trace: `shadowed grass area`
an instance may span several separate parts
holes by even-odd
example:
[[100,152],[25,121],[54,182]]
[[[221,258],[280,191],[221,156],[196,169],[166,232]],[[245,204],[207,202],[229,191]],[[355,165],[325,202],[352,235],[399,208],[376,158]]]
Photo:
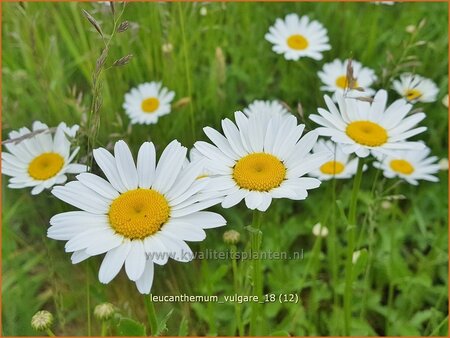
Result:
[[[437,103],[417,104],[428,115],[422,124],[429,128],[421,137],[438,157],[447,157],[448,113],[441,101],[448,88],[447,3],[403,3],[387,6],[364,3],[131,3],[126,6],[123,19],[129,21],[129,29],[113,38],[106,65],[128,54],[134,54],[129,65],[107,69],[101,81],[100,127],[94,146],[111,147],[116,139],[125,139],[136,155],[139,144],[147,140],[154,141],[158,153],[175,138],[188,147],[204,136],[202,129],[206,125],[220,129],[220,120],[247,106],[253,99],[281,99],[296,113],[297,105],[301,103],[305,117],[325,105],[317,73],[325,62],[352,57],[375,70],[380,80],[374,87],[390,89],[389,77],[404,71],[416,72],[435,81],[440,89]],[[376,170],[372,168],[364,174],[358,212],[360,227],[356,248],[365,250],[355,267],[356,280],[354,284],[352,335],[447,335],[448,282],[447,172],[439,172],[440,183],[422,182],[417,188],[404,183],[393,188],[395,181],[380,178],[370,194]],[[113,22],[110,7],[97,3],[3,3],[2,133],[39,121],[55,126],[61,121],[82,126],[80,160],[86,157],[86,121],[92,99],[91,90],[92,73],[103,46],[100,36],[81,14],[83,8],[98,20],[105,34],[110,33]],[[97,277],[101,257],[73,266],[63,244],[45,237],[51,215],[71,209],[46,192],[34,197],[26,190],[15,191],[7,188],[7,179],[3,176],[2,253],[2,319],[4,335],[35,335],[28,322],[38,309],[47,309],[55,315],[54,331],[58,335],[86,335],[86,277],[90,286],[91,313],[96,304],[107,301],[113,303],[123,315],[144,323],[146,319],[144,300],[122,271],[110,285],[99,284]],[[265,320],[259,329],[263,335],[342,335],[345,252],[346,246],[345,220],[339,214],[339,205],[347,206],[350,200],[351,180],[338,181],[334,192],[330,181],[325,183],[304,201],[276,200],[263,218],[263,251],[303,252],[303,259],[264,261],[264,294],[299,294],[299,303],[266,303],[263,308]],[[155,295],[187,294],[224,296],[234,294],[231,260],[195,260],[187,265],[172,261],[164,267],[157,266],[152,291]],[[294,63],[273,52],[264,35],[277,18],[293,12],[319,20],[327,28],[332,50],[324,53],[324,60],[301,59]],[[237,329],[233,303],[155,303],[160,321],[172,310],[164,335],[236,335]],[[132,87],[146,81],[160,81],[176,93],[177,107],[155,125],[131,125],[122,108],[124,94]],[[250,223],[251,214],[243,205],[230,209],[213,208],[228,220],[228,228],[242,233],[238,251],[244,250],[250,235],[244,227]],[[194,251],[230,249],[222,240],[223,229],[208,230],[205,242],[189,244]],[[318,221],[338,231],[325,238],[315,238],[310,231]],[[242,267],[242,296],[251,294],[249,264],[245,261]],[[411,35],[405,29],[424,20],[424,25],[413,42],[404,48]],[[247,327],[250,319],[249,304],[243,304],[242,320]],[[100,334],[100,323],[92,317],[93,335]],[[316,128],[308,118],[298,117],[309,129]],[[390,200],[390,208],[385,203],[390,196],[402,194],[406,198]],[[399,96],[390,90],[390,102]]]

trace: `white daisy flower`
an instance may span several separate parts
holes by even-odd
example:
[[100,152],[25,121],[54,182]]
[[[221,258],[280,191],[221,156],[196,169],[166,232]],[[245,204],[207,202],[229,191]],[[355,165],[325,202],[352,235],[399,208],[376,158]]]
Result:
[[130,118],[133,124],[153,124],[157,123],[159,117],[171,113],[171,106],[170,104],[174,97],[175,93],[162,86],[161,82],[151,82],[149,83],[145,83],[131,89],[129,93],[125,94],[125,101],[123,107]]
[[436,85],[432,80],[428,79],[416,74],[405,73],[401,75],[399,80],[393,80],[393,88],[396,92],[407,100],[412,103],[421,102],[434,102],[436,101],[439,90]]
[[[322,91],[326,91],[334,93],[337,92],[344,93],[345,88],[350,90],[347,78],[347,72],[348,60],[343,61],[336,59],[332,62],[324,64],[322,71],[318,71],[318,75],[324,85],[321,88]],[[375,91],[371,87],[373,83],[377,80],[377,77],[372,69],[364,67],[360,62],[352,60],[352,63],[354,74],[353,74],[356,79],[355,88],[360,88],[364,89],[364,94],[372,96]],[[361,96],[361,92],[357,92],[357,96]]]
[[425,118],[425,114],[421,112],[407,116],[413,106],[402,99],[397,100],[387,107],[387,94],[385,90],[381,90],[376,93],[372,103],[351,98],[344,98],[340,93],[336,93],[338,108],[329,96],[324,96],[328,111],[321,108],[317,109],[320,115],[312,114],[309,118],[323,127],[316,128],[318,133],[325,136],[330,136],[333,141],[341,144],[342,150],[348,154],[354,153],[360,157],[367,157],[372,151],[374,155],[379,152],[386,153],[392,150],[411,149],[423,149],[424,143],[405,141],[409,138],[425,131],[426,127],[412,128]]
[[[66,174],[77,174],[86,171],[87,167],[81,164],[71,163],[79,151],[79,147],[75,148],[71,154],[71,144],[66,134],[67,133],[74,136],[79,126],[67,127],[65,123],[60,123],[52,136],[52,132],[47,125],[39,121],[35,121],[32,127],[32,131],[25,127],[9,133],[9,137],[11,140],[25,137],[24,139],[4,144],[8,152],[2,152],[2,173],[11,177],[8,187],[14,189],[19,189],[29,187],[33,187],[31,194],[36,195],[56,184],[63,184],[67,179]],[[28,133],[30,136],[26,137]]]
[[123,265],[130,280],[134,281],[140,293],[149,294],[152,285],[155,263],[162,265],[170,258],[184,262],[192,260],[193,253],[184,241],[202,241],[206,235],[203,229],[218,227],[226,224],[225,219],[218,214],[202,210],[218,203],[222,200],[210,197],[202,192],[208,180],[196,180],[203,168],[203,162],[197,161],[184,166],[187,149],[174,140],[166,147],[157,164],[154,143],[146,142],[139,148],[136,166],[130,150],[124,141],[119,141],[115,144],[114,156],[104,148],[94,149],[94,157],[96,162],[106,176],[107,180],[93,174],[85,173],[77,176],[77,180],[53,189],[52,193],[60,199],[80,209],[55,215],[50,221],[51,226],[48,231],[48,237],[58,240],[68,241],[65,246],[66,252],[72,252],[72,263],[75,264],[93,256],[106,253],[99,271],[99,281],[108,284],[119,272]]
[[308,16],[304,16],[300,17],[296,14],[287,14],[284,20],[278,18],[273,26],[269,27],[269,31],[264,38],[273,44],[272,50],[278,54],[284,54],[285,60],[298,60],[302,57],[309,57],[316,60],[321,60],[323,51],[330,50],[329,40],[326,29],[322,24],[315,20],[311,21]]
[[431,151],[427,146],[423,150],[405,150],[397,151],[385,156],[378,156],[378,161],[374,162],[374,167],[383,170],[384,177],[391,178],[398,177],[405,180],[410,184],[417,185],[419,180],[425,180],[433,182],[437,182],[438,178],[432,175],[439,171],[440,167],[437,162],[438,158],[435,156],[428,157]]
[[288,110],[278,101],[275,100],[271,101],[255,100],[247,106],[249,107],[243,109],[244,114],[249,117],[253,114],[264,114],[270,117],[277,115],[284,115],[289,114]]
[[297,125],[296,119],[293,115],[275,116],[268,120],[259,114],[254,114],[249,117],[239,111],[235,113],[236,125],[229,119],[222,120],[222,126],[225,137],[214,129],[209,127],[204,128],[205,133],[215,145],[200,141],[195,143],[194,147],[210,160],[209,165],[214,174],[210,179],[210,185],[218,191],[222,191],[225,197],[222,203],[222,207],[229,208],[237,204],[244,199],[248,208],[264,211],[269,207],[273,198],[289,198],[295,200],[304,200],[308,195],[307,190],[317,188],[320,184],[319,179],[302,177],[309,172],[316,169],[328,158],[330,154],[308,154],[317,140],[316,132],[310,132],[301,138],[305,125]]
[[343,152],[341,148],[341,145],[328,140],[327,141],[319,139],[313,148],[313,153],[319,153],[328,152],[331,159],[323,162],[318,169],[310,172],[309,175],[317,178],[322,181],[329,180],[334,178],[339,179],[345,179],[350,178],[356,174],[358,162],[358,158],[350,159],[350,155]]

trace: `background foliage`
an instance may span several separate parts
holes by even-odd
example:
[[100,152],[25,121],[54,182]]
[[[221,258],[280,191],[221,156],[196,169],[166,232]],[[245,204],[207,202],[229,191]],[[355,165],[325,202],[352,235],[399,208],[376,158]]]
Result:
[[[207,125],[218,128],[221,120],[256,99],[281,99],[295,111],[300,101],[306,116],[324,105],[317,72],[324,62],[351,56],[381,74],[393,75],[400,70],[416,72],[434,80],[440,88],[439,102],[421,105],[428,116],[424,123],[429,129],[422,137],[438,157],[447,157],[448,112],[440,101],[447,91],[448,12],[446,3],[401,3],[390,7],[365,3],[144,3],[127,4],[124,16],[131,28],[114,37],[107,65],[127,54],[135,55],[127,66],[110,68],[103,79],[101,117],[96,146],[109,146],[117,139],[124,138],[135,150],[144,140],[152,140],[160,150],[175,137],[189,148],[197,139],[205,139],[201,128]],[[375,169],[365,173],[360,201],[361,232],[357,246],[365,250],[357,265],[358,276],[355,283],[353,335],[447,335],[448,282],[447,173],[441,171],[439,184],[421,183],[418,188],[403,184],[392,187],[393,181],[379,180],[370,194]],[[83,3],[3,3],[2,56],[2,124],[3,133],[40,120],[52,126],[62,121],[84,125],[91,100],[91,78],[102,44],[98,34],[80,13],[85,8],[99,21],[106,33],[111,31],[112,16],[108,5]],[[68,208],[47,193],[32,198],[28,191],[8,190],[3,176],[2,251],[2,323],[4,335],[34,335],[28,323],[32,315],[44,307],[56,315],[55,332],[59,335],[86,335],[86,281],[91,284],[91,307],[105,300],[115,304],[123,315],[145,322],[143,299],[122,273],[108,286],[100,285],[96,276],[100,262],[99,257],[72,267],[62,243],[46,239],[49,217]],[[265,261],[265,293],[300,293],[300,304],[264,304],[267,334],[315,335],[342,334],[342,305],[345,241],[345,223],[335,206],[335,198],[347,206],[351,181],[342,181],[333,193],[332,182],[325,183],[304,202],[276,201],[263,219],[263,249],[292,252],[304,250],[304,260]],[[271,51],[271,45],[262,38],[275,19],[292,12],[307,15],[322,22],[328,30],[332,48],[321,62],[308,59],[290,63]],[[173,262],[156,270],[153,294],[230,295],[234,294],[230,261],[197,260],[187,264]],[[157,304],[158,317],[162,319],[173,309],[164,334],[218,335],[236,335],[233,304],[212,303]],[[153,126],[130,126],[122,108],[123,96],[133,85],[158,79],[176,92],[176,99],[185,98],[172,113]],[[225,210],[217,208],[228,220],[227,229],[237,229],[243,238],[237,249],[243,250],[249,236],[244,228],[251,220],[251,214],[242,206]],[[221,238],[223,230],[211,230],[203,244],[191,243],[195,252],[208,249],[227,250]],[[311,234],[311,227],[319,221],[328,226],[335,224],[338,232],[320,240]],[[423,21],[424,25],[412,42],[406,27]],[[388,195],[404,195],[405,199],[391,200],[391,209],[381,208]],[[99,323],[92,317],[93,333],[98,335]],[[244,320],[248,320],[248,306],[244,305]],[[79,142],[85,147],[84,127]],[[338,255],[329,254],[334,245]],[[308,128],[315,127],[305,118]],[[376,87],[387,86],[381,80]],[[250,294],[245,287],[240,294]],[[390,91],[391,100],[398,96]]]

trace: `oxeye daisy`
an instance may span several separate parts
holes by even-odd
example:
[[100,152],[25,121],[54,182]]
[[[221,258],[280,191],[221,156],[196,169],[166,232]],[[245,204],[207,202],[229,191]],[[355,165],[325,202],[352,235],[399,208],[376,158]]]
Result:
[[378,160],[373,165],[377,168],[383,170],[384,177],[391,178],[398,177],[406,181],[411,184],[416,185],[418,184],[418,180],[425,180],[435,182],[439,181],[437,177],[432,175],[437,173],[440,167],[438,162],[438,158],[435,156],[428,157],[431,151],[428,147],[421,150],[407,150],[397,151],[385,156],[378,156]]
[[[322,71],[318,71],[318,75],[324,85],[320,90],[334,93],[337,92],[344,93],[344,90],[350,89],[347,77],[347,68],[349,60],[342,61],[336,58],[333,62],[327,63],[323,66]],[[365,67],[359,62],[352,60],[353,74],[357,82],[351,85],[354,88],[361,88],[364,90],[364,94],[371,95],[375,92],[371,87],[377,78],[373,70]],[[360,92],[358,96],[362,96]]]
[[341,145],[328,140],[319,139],[313,148],[313,153],[321,153],[328,152],[330,155],[330,159],[323,162],[318,169],[310,172],[310,176],[316,177],[322,181],[329,180],[334,178],[339,179],[345,179],[350,178],[356,174],[358,162],[358,158],[350,159],[350,155],[343,152],[341,148]]
[[371,152],[375,154],[379,152],[387,153],[392,150],[411,149],[423,149],[424,145],[420,142],[413,142],[405,140],[426,130],[426,127],[413,128],[426,117],[423,112],[407,115],[413,106],[402,99],[397,100],[387,107],[387,93],[383,89],[376,93],[372,103],[351,98],[344,98],[341,93],[336,93],[338,108],[328,95],[324,97],[328,110],[318,108],[319,115],[313,114],[309,118],[323,127],[316,128],[318,133],[325,136],[330,136],[334,142],[342,144],[342,149],[346,154],[354,153],[360,157],[367,157]]
[[175,95],[175,93],[162,86],[162,84],[158,82],[151,82],[142,84],[132,89],[129,93],[125,94],[125,100],[123,107],[130,118],[133,124],[153,124],[157,123],[159,117],[171,113],[171,102]]
[[10,177],[8,188],[18,189],[32,187],[31,194],[36,195],[56,184],[63,184],[67,179],[66,174],[77,174],[87,170],[86,166],[81,164],[71,163],[79,151],[79,147],[75,148],[71,153],[71,143],[68,136],[74,136],[79,126],[67,127],[65,123],[60,123],[53,132],[47,125],[36,120],[32,126],[32,130],[25,127],[9,133],[10,142],[3,144],[8,152],[2,152],[2,173]]
[[278,54],[284,54],[285,60],[298,60],[302,57],[308,57],[317,60],[321,60],[323,51],[331,50],[326,28],[320,23],[314,20],[311,21],[308,16],[304,16],[300,17],[296,14],[287,14],[284,20],[278,18],[273,26],[269,27],[269,31],[264,38],[273,44],[272,50]]
[[432,102],[436,101],[437,97],[439,91],[435,83],[431,80],[415,74],[406,73],[401,75],[399,80],[393,80],[393,88],[398,94],[402,96],[408,101],[412,103],[421,102]]
[[71,261],[75,264],[92,256],[106,253],[100,268],[98,277],[101,283],[109,283],[119,272],[124,264],[126,273],[130,280],[134,281],[140,293],[149,294],[153,280],[154,264],[165,264],[169,258],[184,262],[193,259],[193,253],[184,241],[202,241],[206,235],[203,229],[223,226],[226,222],[224,218],[218,214],[202,210],[222,201],[201,193],[207,184],[207,180],[196,180],[203,168],[203,161],[196,161],[185,165],[187,150],[176,141],[171,142],[164,150],[157,164],[154,143],[145,142],[139,149],[136,166],[130,150],[124,141],[118,141],[114,148],[114,156],[103,148],[94,149],[94,159],[108,180],[87,172],[77,176],[77,180],[53,189],[52,193],[58,198],[80,209],[55,215],[50,221],[51,226],[48,231],[48,237],[58,240],[68,241],[65,246],[66,252],[73,252]]
[[251,103],[243,111],[246,116],[249,117],[254,114],[264,114],[270,117],[278,115],[284,115],[289,114],[288,110],[278,101],[275,100],[271,101],[256,100]]
[[273,198],[288,198],[296,200],[305,199],[308,195],[307,190],[317,188],[320,184],[319,179],[302,177],[309,172],[316,169],[329,157],[329,153],[308,154],[317,140],[316,132],[310,132],[301,138],[305,125],[297,125],[296,119],[293,115],[275,116],[269,120],[258,114],[247,117],[241,111],[235,113],[236,125],[229,119],[222,120],[223,135],[214,129],[209,127],[204,128],[204,132],[215,145],[200,141],[196,142],[194,146],[206,157],[210,160],[210,168],[213,173],[210,178],[210,185],[216,189],[223,192],[224,198],[221,207],[228,208],[234,206],[244,199],[248,208],[264,211],[269,207]]

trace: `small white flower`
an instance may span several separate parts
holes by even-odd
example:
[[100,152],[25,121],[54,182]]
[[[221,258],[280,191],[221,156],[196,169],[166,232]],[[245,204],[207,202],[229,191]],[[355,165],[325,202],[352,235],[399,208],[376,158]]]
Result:
[[172,52],[173,50],[173,46],[172,44],[168,42],[169,43],[165,43],[162,45],[162,49],[163,53],[168,54]]
[[372,4],[379,5],[394,5],[395,3],[395,1],[375,1],[373,2],[372,3]]
[[278,101],[275,100],[271,101],[255,100],[246,108],[244,108],[243,113],[248,117],[254,114],[265,114],[269,118],[278,115],[284,115],[289,114],[288,110]]
[[170,258],[183,262],[191,261],[194,255],[185,241],[203,241],[206,236],[205,229],[226,225],[225,219],[218,214],[203,210],[220,202],[222,198],[213,198],[203,191],[209,181],[196,179],[203,169],[202,160],[185,165],[187,149],[175,140],[165,148],[157,163],[154,144],[146,141],[139,149],[136,166],[130,150],[124,141],[118,141],[114,148],[114,156],[104,148],[95,149],[93,154],[96,162],[108,180],[91,173],[84,173],[77,176],[77,181],[70,182],[63,186],[55,187],[52,191],[52,195],[82,210],[61,213],[52,217],[50,221],[51,226],[48,230],[48,238],[66,241],[65,252],[72,252],[72,263],[76,264],[92,256],[106,254],[100,267],[98,276],[101,283],[109,283],[119,272],[124,265],[128,278],[135,282],[140,293],[149,294],[152,285],[154,272],[154,264],[165,265]]
[[449,105],[449,98],[448,94],[444,96],[442,100],[442,103],[447,109]]
[[13,142],[4,145],[8,152],[2,152],[2,174],[13,177],[9,180],[8,188],[19,189],[29,187],[33,187],[31,194],[36,195],[56,184],[63,184],[67,179],[66,174],[77,174],[86,171],[87,167],[81,164],[71,163],[79,151],[79,147],[75,148],[71,154],[71,144],[66,134],[75,136],[78,126],[68,128],[65,123],[60,123],[56,129],[53,137],[51,131],[46,124],[36,121],[32,125],[32,131],[25,127],[17,131],[12,131],[9,135],[9,139],[16,139],[36,131],[36,134],[22,140],[17,143]]
[[339,179],[345,179],[350,178],[356,174],[358,162],[358,158],[350,159],[350,155],[343,152],[341,145],[328,140],[327,141],[319,139],[313,148],[313,153],[320,153],[329,152],[331,160],[324,161],[318,169],[310,172],[309,175],[317,178],[322,181],[329,180],[334,178]]
[[131,89],[129,93],[125,94],[125,101],[123,107],[130,118],[133,124],[154,124],[158,122],[159,117],[169,114],[171,111],[171,106],[170,104],[174,97],[175,93],[162,86],[162,84],[158,82],[151,82],[149,83],[145,83]]
[[383,202],[382,200],[381,207],[386,210],[387,210],[391,208],[392,207],[392,203],[390,201],[384,200]]
[[439,162],[439,169],[442,171],[448,171],[449,167],[449,163],[448,158],[442,158]]
[[301,138],[305,125],[298,125],[294,115],[279,115],[268,119],[260,114],[253,114],[248,117],[240,111],[235,113],[236,125],[228,119],[222,120],[223,135],[209,127],[204,128],[204,132],[215,145],[200,141],[194,145],[197,150],[210,160],[209,165],[214,174],[210,177],[210,185],[217,191],[222,191],[224,197],[222,207],[229,208],[237,204],[244,199],[248,209],[268,210],[273,198],[287,198],[295,200],[304,200],[308,195],[307,190],[317,188],[321,183],[318,179],[302,177],[309,172],[318,168],[322,162],[329,158],[329,154],[309,154],[317,139],[317,133],[310,132]]
[[317,60],[323,59],[322,52],[331,49],[326,29],[322,24],[315,20],[311,21],[308,16],[304,16],[300,17],[296,14],[287,14],[284,20],[277,18],[275,24],[269,28],[269,32],[265,34],[265,39],[273,44],[272,50],[278,54],[284,54],[285,60],[298,60],[302,57],[308,57]]
[[350,96],[373,95],[374,91],[371,87],[377,79],[377,77],[372,69],[365,67],[359,62],[352,60],[353,74],[357,82],[352,86],[355,88],[360,88],[364,89],[364,94],[358,91],[352,90],[349,87],[347,76],[348,59],[343,61],[336,59],[332,62],[324,64],[322,70],[318,72],[318,75],[324,85],[320,90],[334,93],[336,92],[343,93],[346,88],[348,92],[347,95]]
[[427,146],[423,150],[402,150],[393,152],[389,155],[378,155],[378,161],[374,162],[374,166],[382,170],[385,177],[390,178],[399,177],[414,185],[418,185],[418,180],[425,180],[433,182],[437,182],[438,178],[432,175],[439,171],[440,167],[437,162],[438,158],[435,156],[428,157],[431,151]]
[[393,80],[393,88],[396,92],[407,100],[412,103],[421,102],[432,102],[436,101],[439,90],[436,85],[432,80],[428,79],[416,74],[405,73],[401,75],[399,80]]
[[313,226],[312,231],[313,235],[317,237],[325,237],[327,236],[329,232],[327,227],[324,226],[320,223],[318,223]]
[[354,153],[360,157],[366,157],[371,153],[375,155],[379,153],[388,153],[393,150],[410,149],[424,149],[424,144],[420,142],[413,142],[405,140],[426,130],[426,127],[413,128],[426,116],[422,112],[408,115],[413,106],[401,98],[387,107],[387,93],[383,89],[376,93],[372,103],[351,98],[344,98],[340,93],[336,93],[338,108],[328,95],[324,97],[328,110],[318,108],[319,115],[311,114],[309,118],[323,127],[317,128],[317,132],[322,135],[331,137],[334,142],[341,144],[343,152],[349,154]]
[[207,12],[207,8],[203,6],[200,8],[200,15],[202,16],[206,16],[208,11]]

